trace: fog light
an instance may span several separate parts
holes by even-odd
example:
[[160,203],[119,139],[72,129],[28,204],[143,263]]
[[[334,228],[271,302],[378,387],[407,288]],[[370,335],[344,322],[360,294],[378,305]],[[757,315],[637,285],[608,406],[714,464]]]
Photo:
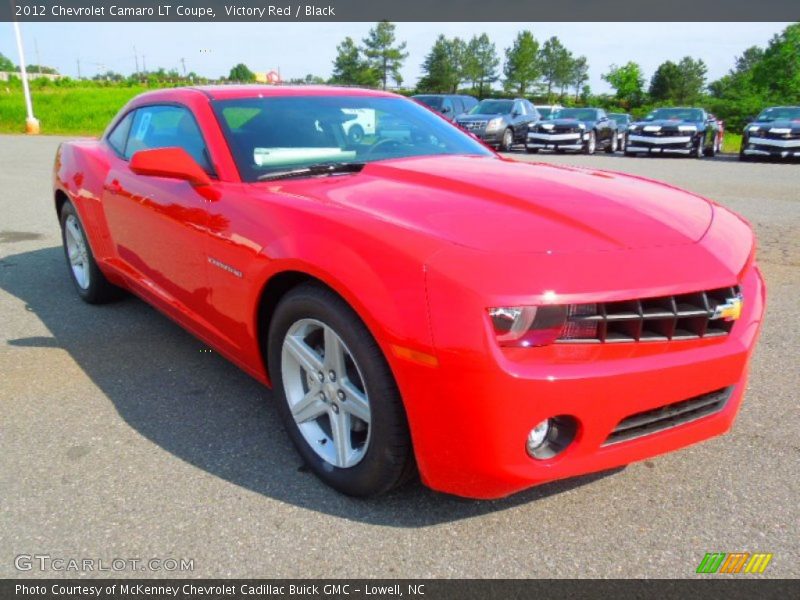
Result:
[[533,456],[536,450],[542,446],[547,439],[550,428],[550,419],[546,419],[537,424],[529,433],[528,435],[526,447],[529,454]]

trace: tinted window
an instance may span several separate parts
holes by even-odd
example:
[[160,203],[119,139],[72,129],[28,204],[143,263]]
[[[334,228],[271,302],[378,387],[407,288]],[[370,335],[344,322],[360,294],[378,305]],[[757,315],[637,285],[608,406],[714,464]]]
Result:
[[695,121],[699,121],[704,120],[704,113],[701,109],[683,108],[665,108],[654,110],[645,117],[645,121],[658,120]]
[[438,110],[441,108],[443,100],[441,96],[414,96],[415,99],[433,109]]
[[[262,98],[254,97],[215,101],[213,105],[243,179],[253,182],[263,175],[289,168],[300,168],[321,163],[372,162],[401,157],[460,154],[487,156],[491,154],[480,143],[414,101],[402,98],[359,95],[349,96],[332,95],[328,96],[278,96]],[[365,133],[363,137],[355,139],[345,133],[357,123]]]
[[597,118],[597,110],[593,109],[565,108],[556,110],[552,115],[551,118],[556,119],[570,119],[592,121]]
[[173,106],[148,106],[137,109],[124,155],[128,159],[136,152],[140,150],[171,147],[181,147],[194,158],[197,163],[207,171],[211,172],[210,163],[202,136],[194,118],[189,110],[183,107]]
[[107,140],[110,146],[120,154],[124,154],[126,144],[134,115],[134,111],[131,111],[119,122],[112,132],[108,135]]
[[800,121],[800,107],[773,107],[765,110],[760,114],[756,120],[762,122],[766,122],[778,120],[789,120]]
[[512,110],[513,104],[513,100],[483,100],[470,111],[470,114],[479,115],[502,114],[509,114]]

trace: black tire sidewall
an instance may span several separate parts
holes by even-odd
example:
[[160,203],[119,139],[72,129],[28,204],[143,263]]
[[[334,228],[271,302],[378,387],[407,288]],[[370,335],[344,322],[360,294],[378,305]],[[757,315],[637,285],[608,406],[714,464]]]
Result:
[[[268,366],[273,386],[273,393],[287,433],[304,461],[319,478],[338,491],[353,496],[373,496],[394,488],[405,480],[409,471],[409,462],[413,462],[408,425],[399,392],[389,367],[378,345],[356,313],[337,295],[321,286],[303,285],[287,294],[277,307],[268,334]],[[369,399],[371,415],[369,446],[362,460],[350,468],[342,469],[329,464],[313,450],[303,436],[290,411],[282,381],[281,362],[282,346],[285,335],[293,323],[304,318],[315,319],[332,328],[343,341],[354,358],[363,377]]]

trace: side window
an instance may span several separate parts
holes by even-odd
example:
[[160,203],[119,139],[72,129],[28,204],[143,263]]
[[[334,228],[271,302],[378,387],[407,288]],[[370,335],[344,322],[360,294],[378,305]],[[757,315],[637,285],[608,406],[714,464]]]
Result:
[[602,119],[606,117],[606,115],[605,111],[601,109],[597,111],[597,115],[598,119]]
[[137,151],[149,149],[172,147],[181,147],[194,158],[196,162],[208,172],[212,171],[205,145],[199,129],[190,111],[184,107],[172,106],[146,106],[138,109],[133,120],[124,154],[128,159]]
[[513,111],[519,115],[525,115],[526,113],[522,102],[518,101],[517,100],[514,104]]
[[114,129],[107,137],[108,144],[117,152],[123,156],[134,116],[135,111],[131,111],[120,121]]
[[[454,109],[455,111],[454,102],[449,98],[445,98],[443,102],[443,112],[447,112],[445,113],[449,115],[454,115]],[[449,109],[445,111],[444,109]]]

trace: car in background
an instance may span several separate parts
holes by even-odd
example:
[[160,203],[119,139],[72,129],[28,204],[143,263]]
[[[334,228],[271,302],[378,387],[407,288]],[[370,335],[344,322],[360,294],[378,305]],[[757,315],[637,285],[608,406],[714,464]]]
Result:
[[478,104],[478,100],[471,96],[465,95],[425,94],[420,94],[411,97],[416,101],[441,114],[443,117],[452,122],[459,116],[468,112]]
[[617,150],[617,123],[608,116],[603,108],[561,108],[551,114],[549,119],[530,124],[527,134],[526,149],[529,153],[535,153],[542,149],[551,149],[557,152],[562,152],[566,150],[581,151],[587,154],[594,154],[597,148],[602,148],[610,154]]
[[624,113],[609,113],[609,117],[617,123],[617,146],[619,150],[624,152],[626,141],[626,135],[629,125],[633,122],[633,118],[630,114]]
[[540,119],[538,111],[528,100],[521,98],[515,99],[486,99],[480,102],[468,113],[457,118],[455,122],[458,126],[472,134],[488,145],[507,151],[515,144],[525,143],[528,126]]
[[549,119],[554,112],[563,108],[560,104],[553,104],[551,105],[534,105],[540,115],[540,119]]
[[800,157],[800,106],[787,106],[783,107],[771,107],[764,110],[751,122],[746,126],[743,132],[740,154],[740,160],[747,160],[753,157]]
[[717,137],[718,141],[717,146],[717,152],[722,152],[723,145],[724,141],[725,127],[725,122],[717,117],[716,115],[709,113],[709,118],[717,123],[718,127]]
[[705,156],[713,157],[720,150],[719,125],[716,120],[712,119],[704,109],[693,107],[671,107],[654,109],[642,120],[629,124],[624,155],[631,156],[642,154],[665,154],[670,153],[683,154],[697,158]]

